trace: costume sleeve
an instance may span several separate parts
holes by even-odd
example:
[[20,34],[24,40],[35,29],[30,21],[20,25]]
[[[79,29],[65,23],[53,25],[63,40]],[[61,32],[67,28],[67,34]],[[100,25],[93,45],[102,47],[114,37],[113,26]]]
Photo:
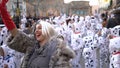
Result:
[[8,30],[13,30],[15,27],[16,29],[16,27],[12,19],[11,18],[9,13],[6,8],[6,2],[7,4],[8,0],[2,0],[2,2],[0,4],[0,11],[2,19],[4,23]]
[[33,47],[34,44],[35,46],[35,41],[33,36],[31,35],[27,35],[21,31],[19,31],[17,35],[14,37],[13,37],[10,35],[7,40],[7,44],[10,48],[15,50],[19,52],[25,53],[28,47]]

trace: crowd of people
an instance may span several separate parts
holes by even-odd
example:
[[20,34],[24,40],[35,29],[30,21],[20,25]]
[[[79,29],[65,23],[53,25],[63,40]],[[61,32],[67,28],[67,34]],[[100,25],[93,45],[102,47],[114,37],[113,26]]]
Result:
[[120,36],[120,27],[119,23],[120,8],[116,8],[116,9],[112,11],[111,16],[107,16],[105,13],[99,14],[96,16],[81,16],[74,14],[70,16],[63,14],[57,16],[46,18],[33,19],[32,17],[28,18],[27,17],[23,15],[22,19],[21,20],[20,28],[16,27],[13,20],[11,19],[9,14],[5,6],[8,0],[1,0],[0,7],[0,14],[4,24],[5,24],[5,27],[0,28],[0,68],[120,68]]

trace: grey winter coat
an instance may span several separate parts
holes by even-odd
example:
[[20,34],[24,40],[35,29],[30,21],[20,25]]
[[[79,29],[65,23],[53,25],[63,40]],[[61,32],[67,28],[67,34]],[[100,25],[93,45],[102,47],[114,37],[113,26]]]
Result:
[[[70,59],[74,57],[74,52],[69,48],[65,47],[62,49],[66,51],[63,51],[60,53],[64,55],[58,57],[63,59],[58,61],[50,59],[52,58],[53,55],[54,57],[56,50],[57,52],[59,48],[56,46],[58,46],[58,42],[60,42],[56,39],[58,38],[55,38],[51,40],[47,43],[46,43],[44,47],[40,47],[40,46],[36,40],[35,41],[34,35],[29,35],[29,36],[24,33],[20,31],[19,31],[17,35],[15,37],[9,36],[7,40],[7,45],[11,48],[15,50],[20,52],[25,53],[25,55],[22,63],[21,68],[50,68],[52,64],[52,68],[56,68],[55,67],[59,68],[63,67],[61,68],[70,68],[70,64],[69,61]],[[66,63],[65,65],[63,64],[64,65],[60,64],[56,64],[58,65],[54,67],[53,61],[55,63],[59,62],[57,63],[64,63],[62,62]],[[69,60],[63,60],[64,59],[68,58],[67,59]],[[67,52],[69,53],[66,53]]]

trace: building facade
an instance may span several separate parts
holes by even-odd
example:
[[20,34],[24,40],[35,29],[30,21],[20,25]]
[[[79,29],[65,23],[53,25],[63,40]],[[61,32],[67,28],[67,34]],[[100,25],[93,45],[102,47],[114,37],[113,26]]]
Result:
[[90,6],[88,1],[74,1],[70,3],[69,10],[70,13],[79,15],[84,16],[93,14],[92,13],[92,7]]
[[90,6],[88,1],[74,1],[70,3],[66,4],[65,5],[64,0],[36,0],[32,1],[32,0],[29,1],[30,0],[26,1],[27,11],[27,15],[37,16],[35,15],[44,16],[55,15],[59,15],[61,13],[67,13],[67,14],[71,13],[71,14],[86,15],[91,14],[91,6]]

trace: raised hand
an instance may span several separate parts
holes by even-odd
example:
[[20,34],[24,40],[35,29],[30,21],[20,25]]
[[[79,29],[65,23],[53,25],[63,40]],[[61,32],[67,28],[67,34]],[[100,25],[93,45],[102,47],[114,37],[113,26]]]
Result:
[[1,7],[5,7],[7,2],[9,1],[7,0],[0,0],[0,5]]
[[11,33],[14,37],[17,33],[17,30],[16,25],[15,25],[13,20],[12,20],[10,15],[8,11],[7,12],[6,3],[9,1],[7,0],[1,0],[0,5],[0,14],[3,21],[3,22],[7,28],[9,30],[10,30]]

